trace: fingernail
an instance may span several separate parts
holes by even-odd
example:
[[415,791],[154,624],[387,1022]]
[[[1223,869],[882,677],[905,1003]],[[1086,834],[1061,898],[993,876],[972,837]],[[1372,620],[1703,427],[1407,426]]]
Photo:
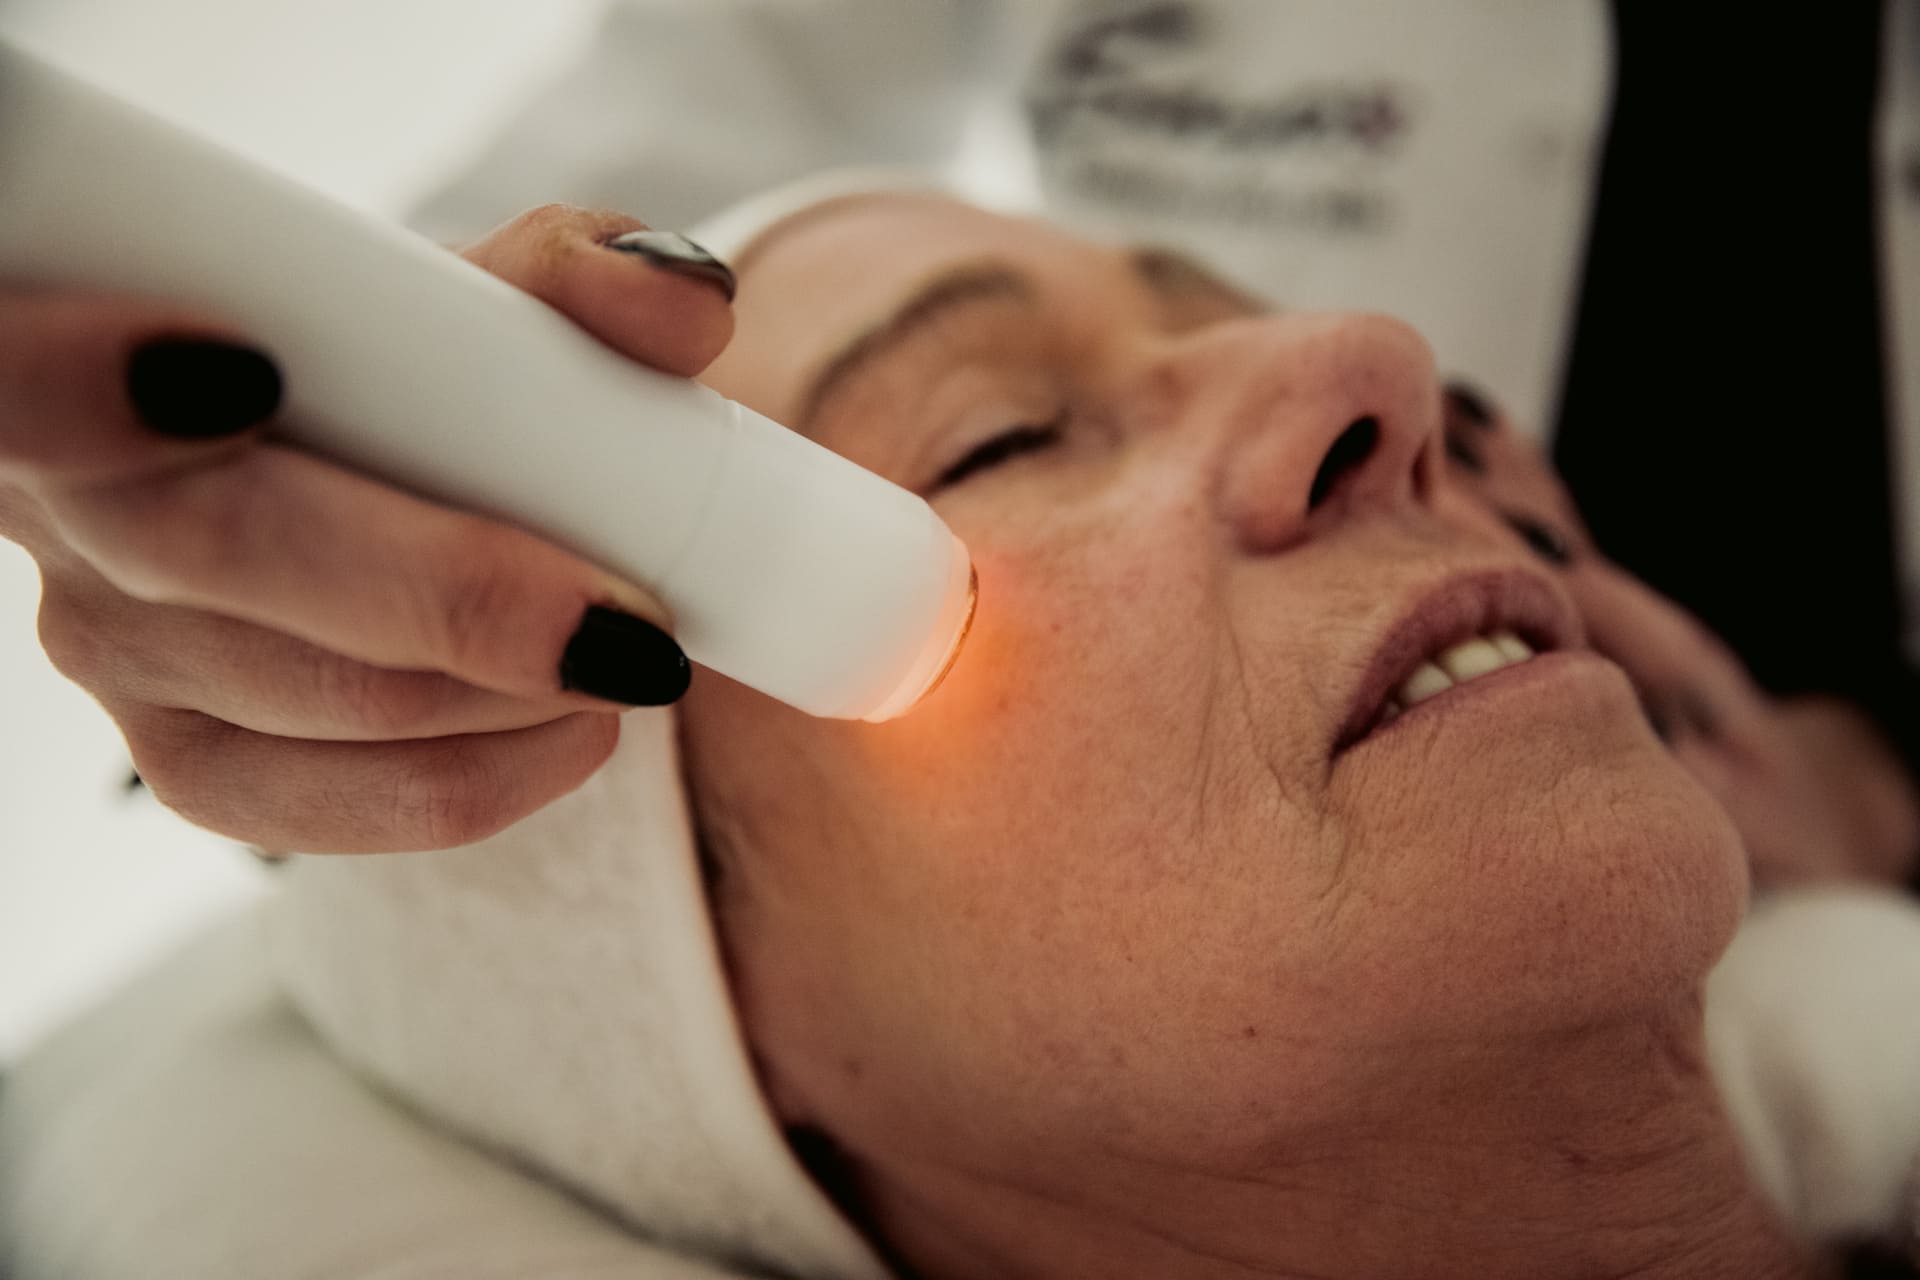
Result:
[[729,302],[735,297],[736,279],[732,270],[722,261],[695,242],[681,234],[668,231],[642,230],[626,233],[605,243],[608,248],[642,257],[656,266],[711,283],[721,289]]
[[1483,396],[1463,381],[1456,379],[1446,383],[1445,394],[1451,406],[1465,419],[1482,429],[1491,429],[1495,422],[1495,415]]
[[213,340],[168,338],[150,341],[136,349],[129,359],[126,376],[128,394],[138,416],[150,429],[175,438],[204,439],[229,435],[264,421],[279,408],[283,392],[282,378],[272,359],[257,349]]
[[664,630],[636,616],[598,605],[589,607],[565,650],[560,667],[561,683],[566,689],[632,706],[655,706],[673,703],[685,693],[691,680],[691,666],[677,643]]

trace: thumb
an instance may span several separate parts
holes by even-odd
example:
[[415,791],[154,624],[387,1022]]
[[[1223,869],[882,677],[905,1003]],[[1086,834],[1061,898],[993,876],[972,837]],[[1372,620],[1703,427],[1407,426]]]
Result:
[[463,252],[463,256],[559,310],[610,347],[638,361],[679,376],[693,377],[716,358],[732,335],[732,270],[682,235],[650,230],[641,222],[621,214],[551,204],[518,216]]

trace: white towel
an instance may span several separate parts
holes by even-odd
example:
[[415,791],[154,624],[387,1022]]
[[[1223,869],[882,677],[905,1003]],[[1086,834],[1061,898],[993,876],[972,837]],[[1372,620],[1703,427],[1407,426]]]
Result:
[[624,716],[622,740],[612,760],[581,789],[489,841],[442,853],[295,859],[269,916],[278,967],[289,993],[338,1055],[437,1123],[496,1148],[589,1198],[649,1236],[731,1265],[842,1280],[881,1280],[887,1272],[796,1164],[761,1099],[733,1017],[705,905],[678,775],[671,714],[637,710]]
[[1920,1152],[1920,904],[1898,892],[1832,887],[1781,892],[1759,900],[1709,980],[1705,1005],[1711,1063],[1757,1176],[1791,1225],[1807,1240],[1877,1239],[1918,1245]]

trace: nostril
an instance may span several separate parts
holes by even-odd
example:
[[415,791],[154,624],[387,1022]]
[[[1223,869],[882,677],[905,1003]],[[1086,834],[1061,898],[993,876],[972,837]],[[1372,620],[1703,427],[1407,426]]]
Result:
[[1346,476],[1360,468],[1374,452],[1379,440],[1379,425],[1376,418],[1369,416],[1354,420],[1334,442],[1321,464],[1311,486],[1309,497],[1309,511],[1316,509],[1330,496]]

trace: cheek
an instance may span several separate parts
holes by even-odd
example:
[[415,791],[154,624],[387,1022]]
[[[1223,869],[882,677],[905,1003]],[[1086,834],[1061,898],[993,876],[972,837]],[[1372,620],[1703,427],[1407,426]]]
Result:
[[[904,1091],[886,1103],[887,1124],[908,1123],[918,1082],[965,1077],[967,1093],[1072,1075],[1085,1055],[1119,1047],[1116,1028],[1175,1022],[1234,1004],[1202,993],[1228,965],[1193,963],[1192,955],[1270,952],[1245,926],[1257,903],[1272,900],[1266,873],[1223,857],[1230,840],[1204,826],[1216,815],[1243,816],[1247,807],[1198,783],[1227,781],[1205,765],[1219,756],[1219,718],[1196,710],[1215,690],[1221,610],[1198,549],[1204,526],[1177,507],[1123,523],[1057,524],[1046,538],[971,537],[982,587],[976,629],[946,683],[914,712],[891,723],[815,735],[808,754],[828,761],[833,804],[860,832],[786,864],[779,895],[786,918],[763,913],[754,924],[766,949],[762,978],[785,989],[778,1039],[810,1046],[792,1057],[812,1096],[838,1099],[834,1106],[876,1105],[878,1074]],[[1262,842],[1286,843],[1270,826]]]
[[981,588],[973,631],[944,684],[911,715],[889,726],[893,748],[920,755],[951,744],[955,761],[975,757],[997,779],[1015,759],[1087,765],[1086,749],[1115,746],[1127,736],[1120,727],[1147,713],[1156,722],[1191,704],[1192,691],[1205,677],[1210,620],[1219,617],[1203,521],[1196,510],[1176,503],[1156,509],[1113,498],[1035,517],[1038,502],[985,504],[958,510],[952,523],[972,550]]
[[1354,973],[1393,974],[1395,980],[1374,982],[1378,1036],[1495,1034],[1502,1025],[1577,1026],[1661,999],[1682,983],[1702,977],[1729,940],[1745,904],[1745,872],[1739,842],[1725,815],[1662,747],[1635,712],[1623,676],[1595,663],[1593,679],[1563,689],[1554,725],[1515,726],[1510,740],[1452,740],[1446,721],[1341,779],[1334,795],[1345,841],[1369,860],[1344,882],[1342,911],[1371,921],[1348,950],[1328,957],[1330,988],[1353,984]]

